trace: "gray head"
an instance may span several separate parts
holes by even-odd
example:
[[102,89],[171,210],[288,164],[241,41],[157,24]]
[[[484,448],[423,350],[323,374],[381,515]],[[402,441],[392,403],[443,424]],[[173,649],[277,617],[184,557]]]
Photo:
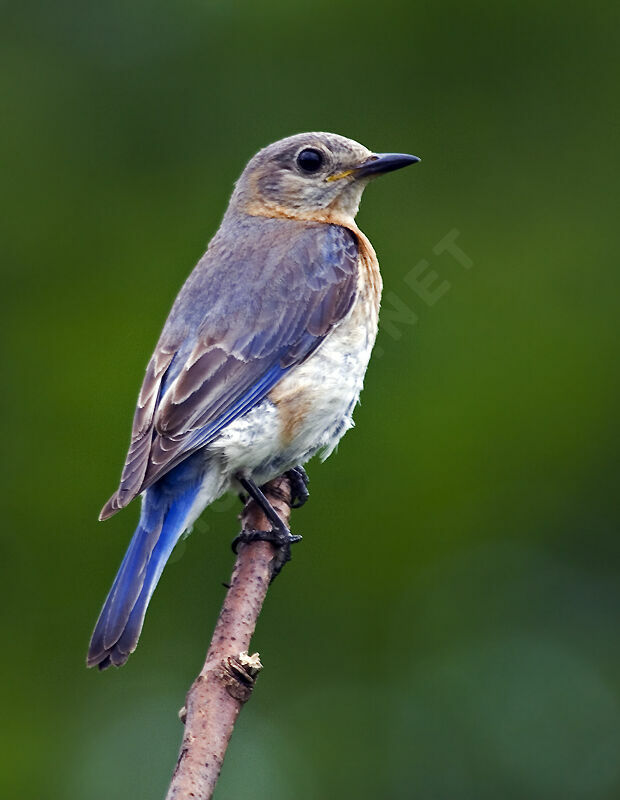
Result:
[[378,175],[419,161],[418,157],[402,154],[376,154],[357,142],[335,134],[316,132],[295,135],[276,142],[264,148],[251,159],[238,181],[230,203],[230,210],[264,216],[279,216],[326,221],[355,218],[363,191],[369,180]]

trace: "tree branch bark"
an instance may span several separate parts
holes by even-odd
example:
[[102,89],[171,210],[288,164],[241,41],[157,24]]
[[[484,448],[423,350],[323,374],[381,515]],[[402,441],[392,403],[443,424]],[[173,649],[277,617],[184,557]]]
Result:
[[[274,570],[277,548],[269,542],[258,541],[247,544],[240,543],[231,582],[212,637],[203,668],[188,692],[185,707],[180,713],[185,729],[181,748],[166,800],[208,800],[212,797],[236,719],[243,705],[251,695],[257,674],[261,667],[257,654],[249,657],[248,649]],[[282,476],[263,487],[264,493],[283,521],[289,526],[291,491],[289,479]],[[271,525],[258,505],[251,499],[244,507],[241,517],[243,530],[271,530]]]

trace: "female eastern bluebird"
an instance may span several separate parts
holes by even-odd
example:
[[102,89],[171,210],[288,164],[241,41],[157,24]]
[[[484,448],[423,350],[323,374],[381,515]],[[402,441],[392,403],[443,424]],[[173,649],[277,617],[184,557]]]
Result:
[[[121,666],[136,647],[150,598],[176,542],[208,505],[228,490],[243,487],[257,502],[267,503],[258,486],[289,471],[299,501],[306,497],[304,463],[319,451],[326,458],[352,423],[352,412],[358,400],[376,334],[382,282],[374,249],[354,221],[364,188],[373,177],[419,161],[414,155],[375,154],[356,142],[334,134],[311,133],[292,136],[268,146],[251,159],[237,183],[219,230],[177,297],[147,368],[135,413],[130,445],[119,488],[102,509],[100,519],[106,519],[142,493],[142,510],[138,526],[96,624],[87,658],[87,666]],[[265,509],[276,531],[288,541],[294,539],[270,506]]]

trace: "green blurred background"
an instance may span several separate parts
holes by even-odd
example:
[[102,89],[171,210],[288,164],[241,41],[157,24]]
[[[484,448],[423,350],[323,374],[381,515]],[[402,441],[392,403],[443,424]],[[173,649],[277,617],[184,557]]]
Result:
[[[204,515],[193,536],[179,547],[154,596],[139,648],[124,669],[98,674],[83,666],[90,632],[136,521],[136,505],[101,526],[96,515],[118,480],[142,373],[174,296],[219,223],[234,181],[253,152],[275,139],[304,130],[335,130],[380,151],[410,151],[424,161],[369,187],[358,220],[379,253],[387,291],[383,329],[353,430],[326,465],[310,464],[312,500],[293,520],[304,541],[270,592],[254,642],[267,667],[240,718],[217,791],[220,798],[608,799],[620,797],[620,550],[618,536],[618,216],[617,3],[488,2],[280,2],[27,2],[3,6],[1,92],[3,293],[5,510],[1,543],[3,656],[0,794],[8,798],[156,798],[164,795],[183,730],[176,716],[204,654],[233,562],[229,544],[237,529],[237,501],[223,501]],[[429,306],[405,280],[422,258],[449,289]],[[436,245],[451,231],[473,265],[468,269]]]

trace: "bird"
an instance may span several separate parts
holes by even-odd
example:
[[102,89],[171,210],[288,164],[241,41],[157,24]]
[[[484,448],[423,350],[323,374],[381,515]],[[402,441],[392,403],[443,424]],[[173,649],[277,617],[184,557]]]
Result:
[[353,423],[352,414],[358,400],[377,333],[382,281],[375,250],[354,221],[364,189],[373,178],[421,160],[405,153],[375,153],[352,139],[328,132],[294,134],[267,146],[252,157],[236,183],[219,229],[177,296],[148,365],[135,410],[130,444],[118,488],[102,509],[99,519],[106,520],[141,494],[142,502],[139,522],[99,616],[89,646],[86,665],[103,669],[124,664],[137,645],[149,602],[176,541],[189,530],[204,509],[227,491],[245,492],[262,506],[281,545],[295,540],[259,488],[281,474],[289,475],[296,504],[307,499],[307,477],[303,465],[317,453],[326,459]]

